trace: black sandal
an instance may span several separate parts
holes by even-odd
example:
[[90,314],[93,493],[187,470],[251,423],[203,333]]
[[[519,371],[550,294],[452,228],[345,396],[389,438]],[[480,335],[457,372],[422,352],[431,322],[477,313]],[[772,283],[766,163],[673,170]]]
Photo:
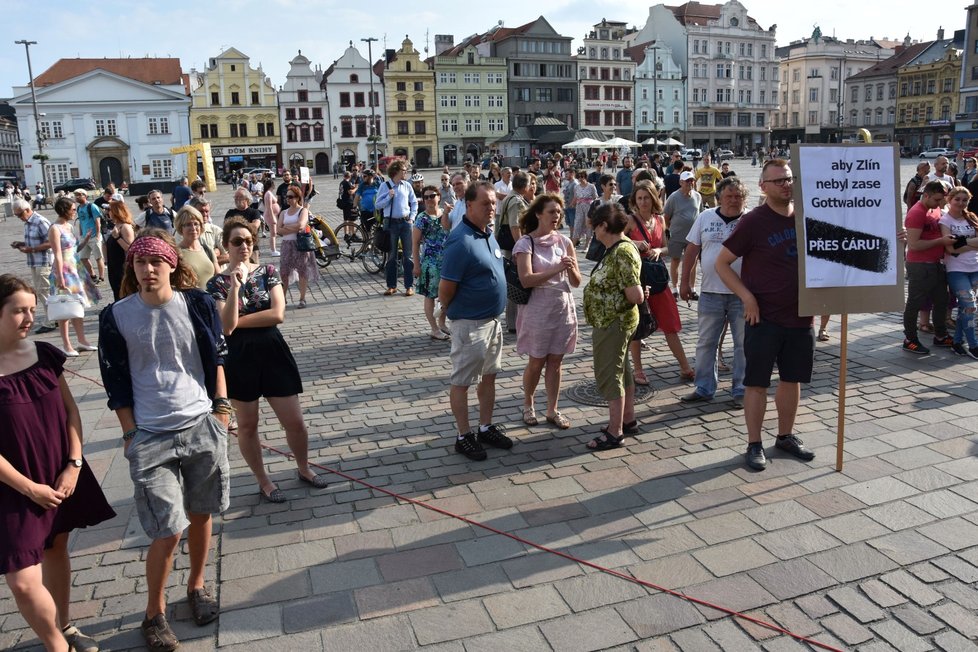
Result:
[[601,428],[602,435],[591,440],[587,445],[588,450],[599,451],[610,450],[618,448],[622,446],[624,435],[620,437],[616,437],[610,434],[606,428]]
[[207,587],[188,591],[188,600],[193,619],[197,625],[202,626],[214,621],[218,617],[219,611],[218,603],[210,593]]
[[623,424],[623,436],[633,436],[639,434],[638,421],[634,420]]

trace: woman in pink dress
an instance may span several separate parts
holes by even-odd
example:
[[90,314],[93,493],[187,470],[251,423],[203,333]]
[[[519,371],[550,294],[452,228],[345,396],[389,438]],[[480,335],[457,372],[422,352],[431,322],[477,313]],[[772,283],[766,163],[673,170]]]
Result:
[[280,256],[279,252],[276,247],[277,227],[277,220],[280,209],[273,179],[267,179],[264,184],[264,193],[263,197],[264,213],[263,215],[265,223],[269,229],[270,239],[270,256]]
[[547,398],[546,420],[562,429],[570,428],[570,421],[557,410],[560,387],[562,358],[576,349],[578,324],[572,290],[581,284],[581,275],[572,241],[557,231],[562,223],[563,199],[557,194],[544,193],[536,197],[520,218],[520,227],[524,235],[515,244],[513,254],[522,284],[532,290],[528,304],[518,306],[516,325],[517,335],[517,354],[530,356],[523,375],[524,398],[523,422],[535,426],[538,422],[535,412],[534,397],[541,373],[545,370],[545,386]]

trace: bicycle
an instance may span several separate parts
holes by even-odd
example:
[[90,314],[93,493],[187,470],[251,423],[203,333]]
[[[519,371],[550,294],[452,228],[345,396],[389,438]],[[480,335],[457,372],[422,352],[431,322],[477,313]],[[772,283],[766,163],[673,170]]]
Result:
[[333,230],[322,216],[314,214],[309,217],[308,226],[312,235],[317,248],[313,251],[318,265],[322,268],[328,267],[331,262],[342,255],[340,241]]

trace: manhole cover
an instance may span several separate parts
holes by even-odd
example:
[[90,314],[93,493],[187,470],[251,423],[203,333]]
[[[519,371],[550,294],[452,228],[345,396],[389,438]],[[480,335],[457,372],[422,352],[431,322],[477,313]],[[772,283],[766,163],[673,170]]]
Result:
[[[595,380],[584,380],[567,389],[565,393],[566,398],[581,404],[602,407],[609,404],[598,392]],[[635,385],[635,403],[643,403],[652,399],[655,395],[655,391],[651,385],[644,386],[640,385]]]

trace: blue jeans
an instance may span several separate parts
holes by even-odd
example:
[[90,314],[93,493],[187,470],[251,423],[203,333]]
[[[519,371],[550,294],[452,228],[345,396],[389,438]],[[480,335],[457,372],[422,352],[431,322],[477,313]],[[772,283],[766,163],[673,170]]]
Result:
[[969,348],[978,347],[978,338],[976,338],[975,325],[976,295],[978,291],[978,272],[965,272],[949,271],[947,275],[948,286],[957,299],[958,308],[954,338],[955,343],[962,343],[966,338]]
[[[401,219],[385,219],[385,228],[391,233],[391,248],[386,267],[386,276],[387,288],[397,288],[398,269],[403,257],[404,285],[405,289],[413,288],[414,278],[413,274],[414,266],[412,255],[412,249],[413,225],[408,221]],[[402,249],[400,258],[398,254],[398,245],[400,241]]]
[[702,292],[698,302],[698,341],[696,350],[695,381],[696,393],[706,397],[713,397],[718,385],[717,352],[725,321],[730,323],[729,329],[733,347],[733,378],[731,392],[734,397],[742,397],[744,393],[744,380],[746,365],[744,350],[744,332],[745,326],[743,305],[740,299],[733,294]]

